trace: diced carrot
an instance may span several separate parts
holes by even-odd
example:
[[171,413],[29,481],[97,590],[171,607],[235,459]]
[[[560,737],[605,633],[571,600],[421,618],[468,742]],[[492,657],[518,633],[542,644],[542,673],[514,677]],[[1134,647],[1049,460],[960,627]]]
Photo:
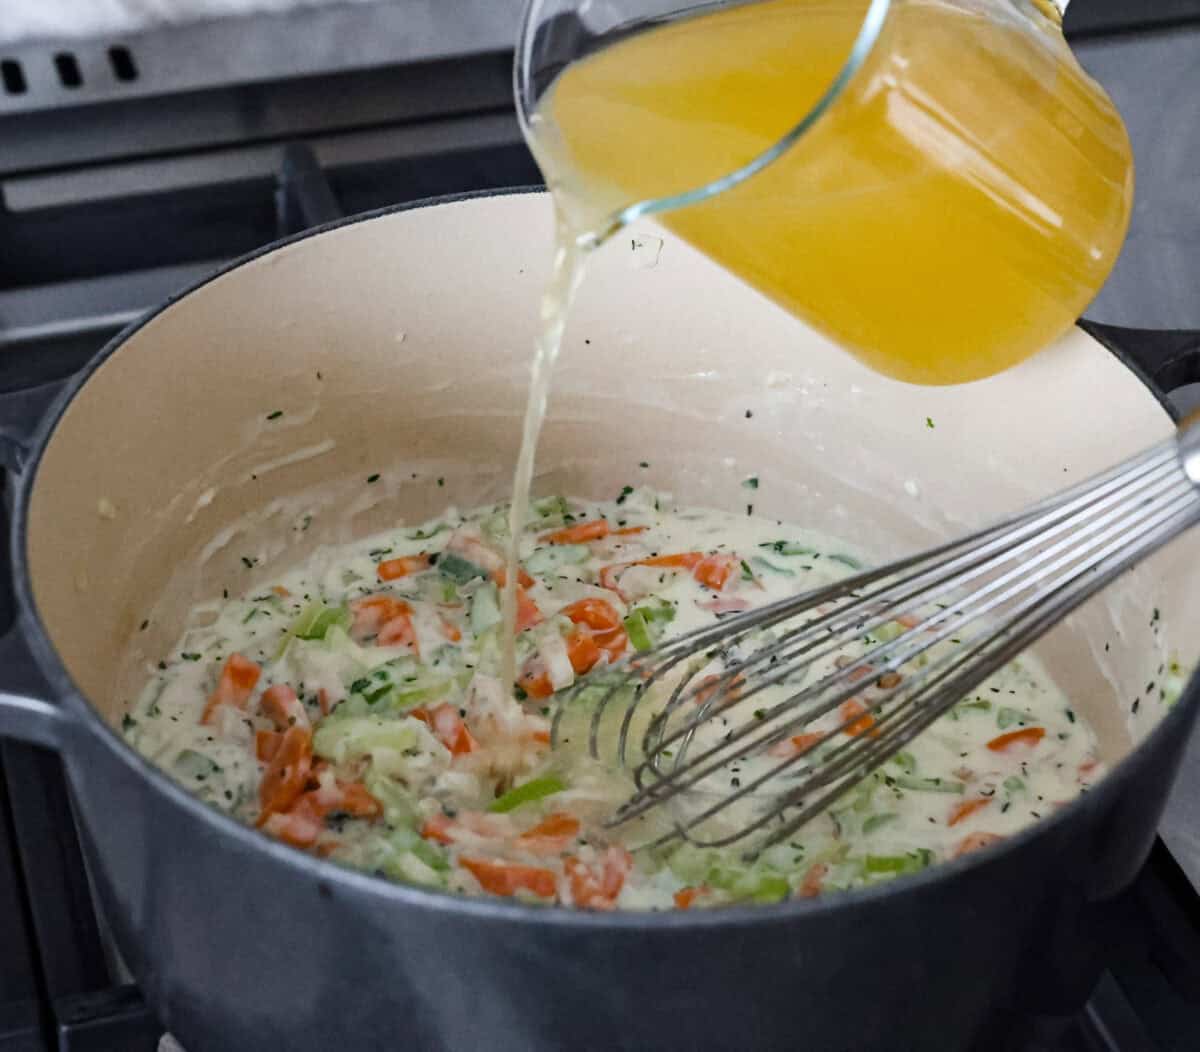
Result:
[[431,566],[431,559],[429,553],[422,553],[415,555],[404,556],[382,561],[378,564],[378,576],[381,581],[391,581],[422,572]]
[[[518,584],[525,588],[531,587],[536,583],[534,578],[522,567],[518,567]],[[507,572],[506,568],[502,567],[491,574],[492,578],[499,588],[505,588],[507,581]]]
[[1004,839],[1001,835],[985,832],[976,832],[968,835],[960,842],[954,851],[952,857],[958,857],[967,853],[985,848]]
[[558,612],[576,624],[584,624],[596,631],[603,632],[620,627],[622,623],[619,613],[610,602],[602,598],[591,597],[579,600],[564,607]]
[[403,613],[411,613],[408,604],[389,595],[375,595],[354,600],[349,604],[354,618],[352,629],[354,635],[359,640],[376,633],[388,622]]
[[701,680],[693,690],[693,701],[697,704],[703,704],[711,700],[716,692],[720,691],[724,702],[736,701],[740,696],[740,688],[744,683],[744,676],[739,673],[727,680],[724,675],[712,674]]
[[677,909],[686,910],[690,908],[698,898],[710,893],[710,889],[705,885],[698,886],[687,886],[674,893],[673,900]]
[[339,812],[358,818],[373,818],[382,814],[382,806],[361,781],[349,783],[337,783],[337,800],[331,800],[325,805],[329,814]]
[[416,656],[420,657],[418,642],[412,620],[411,609],[407,603],[398,602],[391,617],[380,627],[376,637],[376,644],[380,646],[409,646]]
[[581,523],[577,523],[544,535],[540,538],[542,542],[554,545],[581,544],[601,539],[609,535],[610,529],[608,522],[602,518]]
[[545,855],[556,854],[566,849],[579,833],[581,826],[578,819],[568,814],[556,812],[548,816],[539,823],[517,837],[517,845],[534,854]]
[[731,575],[740,562],[735,555],[713,555],[702,559],[694,568],[692,572],[695,579],[705,586],[717,591],[722,590],[728,582]]
[[632,858],[626,850],[611,846],[600,861],[598,867],[590,867],[574,856],[565,859],[564,864],[572,899],[575,905],[586,909],[609,910],[614,908],[626,876],[632,867]]
[[526,662],[518,679],[518,684],[530,698],[547,698],[555,692],[544,662],[539,658],[535,657]]
[[987,806],[991,801],[989,797],[981,797],[960,802],[951,809],[947,822],[948,826],[953,826],[969,817],[976,812]]
[[652,567],[677,568],[691,570],[695,568],[704,557],[702,552],[681,553],[655,556],[640,560],[635,564]]
[[229,655],[219,675],[217,685],[208,700],[201,718],[201,723],[210,723],[219,705],[225,704],[244,710],[261,675],[261,669],[259,665],[236,652]]
[[718,591],[724,588],[739,560],[735,555],[721,554],[706,556],[701,552],[688,552],[655,556],[632,562],[614,564],[602,568],[599,577],[600,585],[621,595],[619,576],[626,569],[633,566],[660,567],[670,569],[683,569],[689,571],[701,584]]
[[624,599],[625,597],[619,586],[620,576],[625,570],[636,564],[629,562],[624,562],[604,566],[599,570],[598,582],[600,586],[616,593]]
[[530,737],[533,741],[540,744],[551,745],[551,734],[549,730],[535,730]]
[[306,848],[315,844],[324,830],[324,817],[310,798],[311,794],[306,794],[287,812],[271,812],[261,823],[263,829],[271,835],[295,847]]
[[645,525],[640,525],[621,528],[613,531],[612,532],[614,536],[631,536],[640,534],[645,532],[650,528]]
[[591,633],[584,629],[576,629],[566,639],[567,653],[574,672],[578,675],[584,675],[600,661],[601,650]]
[[455,756],[469,753],[477,749],[478,745],[455,707],[444,702],[431,709],[421,707],[411,710],[408,714],[429,726],[435,736]]
[[278,730],[284,731],[291,726],[299,726],[307,728],[311,726],[305,707],[299,700],[294,690],[288,684],[275,684],[266,690],[261,697],[260,704],[263,712],[275,725]]
[[256,751],[256,757],[260,761],[268,764],[277,752],[283,737],[282,733],[276,731],[258,730],[255,737]]
[[310,771],[312,754],[312,733],[304,727],[293,726],[286,731],[262,778],[260,789],[260,825],[273,813],[287,811],[302,793]]
[[496,895],[511,896],[520,890],[527,890],[542,898],[551,898],[555,896],[557,883],[554,871],[544,868],[510,863],[460,857],[459,861],[476,879],[485,890]]
[[[875,726],[875,720],[861,701],[851,697],[839,707],[839,717],[843,722],[854,720],[850,725],[844,728],[844,732],[852,736],[857,736],[866,733],[876,737],[879,733]],[[855,720],[854,717],[862,717]]]
[[458,626],[443,615],[439,615],[439,624],[443,635],[449,642],[459,642],[462,638],[462,633]]
[[454,827],[453,821],[444,814],[439,812],[426,819],[420,830],[420,835],[426,839],[432,839],[448,845],[454,842],[452,831]]
[[823,740],[824,735],[817,733],[803,733],[776,743],[768,748],[767,752],[770,756],[780,758],[788,758],[800,755]]
[[574,623],[586,626],[592,630],[595,643],[610,655],[610,659],[615,660],[626,650],[628,638],[619,614],[614,606],[605,599],[592,597],[576,601],[562,608],[559,612]]
[[797,892],[797,897],[806,898],[816,897],[821,893],[824,881],[830,868],[827,863],[822,862],[814,864],[808,868]]
[[279,585],[271,587],[271,591],[276,595],[282,598],[288,598],[293,594],[286,587]]
[[516,631],[521,632],[533,627],[544,619],[535,601],[530,598],[526,592],[524,586],[518,585],[516,592],[517,607],[516,612]]
[[1045,729],[1041,727],[1028,727],[1003,734],[987,742],[987,748],[992,751],[1004,752],[1014,745],[1036,746],[1046,734]]

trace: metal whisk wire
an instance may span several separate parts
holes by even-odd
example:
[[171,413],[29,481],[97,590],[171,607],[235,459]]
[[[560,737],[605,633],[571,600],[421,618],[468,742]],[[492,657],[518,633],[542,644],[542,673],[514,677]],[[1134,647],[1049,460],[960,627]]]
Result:
[[[968,537],[680,636],[613,671],[591,709],[588,748],[593,755],[632,769],[636,792],[610,818],[610,825],[623,824],[679,799],[734,762],[794,739],[790,753],[692,815],[672,814],[673,828],[652,843],[682,839],[721,848],[769,827],[756,852],[788,837],[901,750],[949,709],[1112,579],[1200,520],[1200,429],[1189,429],[1096,477]],[[755,815],[720,835],[702,838],[695,830],[791,772],[795,777]],[[776,686],[789,692],[689,756],[699,732]],[[805,686],[803,680],[814,665],[837,658],[849,644],[899,620],[906,629]],[[863,677],[871,676],[875,696],[820,736],[799,733],[863,692]],[[615,700],[624,702],[613,756],[602,756],[601,728]],[[660,702],[641,733],[636,758],[631,755],[635,718],[651,697]],[[716,659],[724,670],[699,680],[695,677]],[[556,741],[565,704],[555,714]]]

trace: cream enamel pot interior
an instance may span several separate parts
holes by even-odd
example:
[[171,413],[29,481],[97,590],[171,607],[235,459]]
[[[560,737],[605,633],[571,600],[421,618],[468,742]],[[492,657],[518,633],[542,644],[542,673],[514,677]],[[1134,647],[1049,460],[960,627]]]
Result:
[[[1011,1005],[1069,1010],[1094,982],[1104,910],[1143,862],[1199,701],[1193,688],[1171,710],[1147,697],[1133,718],[1129,706],[1168,658],[1195,661],[1200,592],[1189,585],[1200,536],[1187,536],[1127,576],[1055,632],[1042,650],[1054,674],[1097,729],[1114,772],[1086,796],[1003,845],[892,885],[812,902],[684,915],[596,915],[453,898],[352,873],[277,844],[204,808],[125,746],[113,728],[153,662],[177,637],[193,601],[256,586],[316,545],[508,494],[541,287],[550,260],[550,202],[538,193],[448,201],[348,222],[261,253],[209,280],[117,338],[50,413],[21,483],[15,548],[25,627],[56,696],[39,700],[0,695],[0,729],[63,752],[98,887],[123,951],[164,1023],[191,1049],[447,1048],[970,1048]],[[595,260],[570,323],[538,461],[537,490],[606,496],[642,480],[692,503],[740,508],[747,475],[758,475],[755,510],[843,534],[884,558],[985,522],[1169,434],[1173,424],[1147,386],[1082,331],[1006,375],[952,390],[908,387],[870,373],[677,240],[649,227],[615,239]]]

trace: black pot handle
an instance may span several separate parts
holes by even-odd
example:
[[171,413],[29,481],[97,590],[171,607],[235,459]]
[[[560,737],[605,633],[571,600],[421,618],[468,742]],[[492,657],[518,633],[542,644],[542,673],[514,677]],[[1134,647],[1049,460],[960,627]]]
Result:
[[[63,746],[67,719],[60,707],[44,699],[53,693],[37,671],[22,628],[22,617],[19,610],[13,624],[0,638],[0,738],[10,738],[58,750]],[[23,472],[28,462],[33,434],[52,403],[74,377],[69,377],[41,385],[0,394],[0,465],[8,474],[7,486],[10,499],[12,479]]]
[[23,473],[31,447],[32,436],[49,408],[65,387],[72,383],[76,374],[36,386],[0,393],[0,467],[14,475]]
[[1097,323],[1085,319],[1079,322],[1080,327],[1132,367],[1164,397],[1184,386],[1200,382],[1200,330],[1161,330],[1130,328]]

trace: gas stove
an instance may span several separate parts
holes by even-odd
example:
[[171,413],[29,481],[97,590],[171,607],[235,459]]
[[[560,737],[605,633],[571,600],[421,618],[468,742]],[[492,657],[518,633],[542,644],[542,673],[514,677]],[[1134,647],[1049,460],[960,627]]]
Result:
[[[538,183],[541,179],[521,139],[511,103],[511,49],[521,0],[402,0],[199,23],[117,39],[30,43],[0,51],[0,430],[28,434],[61,383],[129,321],[225,262],[272,240],[345,215],[437,195]],[[1089,311],[1091,331],[1170,389],[1178,408],[1195,405],[1200,367],[1200,329],[1200,303],[1190,289],[1200,265],[1200,198],[1194,193],[1200,155],[1200,0],[1164,0],[1149,14],[1134,0],[1074,0],[1067,23],[1084,63],[1109,88],[1129,123],[1139,168],[1139,195],[1128,245],[1110,283]],[[59,760],[36,748],[0,742],[0,1052],[148,1052],[159,1047],[162,1032],[121,961],[92,895]],[[1085,1009],[1071,1019],[1015,1018],[987,1052],[1174,1052],[1200,1045],[1200,744],[1196,743],[1148,864],[1115,911],[1106,973]],[[8,551],[0,548],[0,664],[6,685],[36,690],[39,677],[16,635]],[[1163,89],[1178,102],[1164,107]]]

